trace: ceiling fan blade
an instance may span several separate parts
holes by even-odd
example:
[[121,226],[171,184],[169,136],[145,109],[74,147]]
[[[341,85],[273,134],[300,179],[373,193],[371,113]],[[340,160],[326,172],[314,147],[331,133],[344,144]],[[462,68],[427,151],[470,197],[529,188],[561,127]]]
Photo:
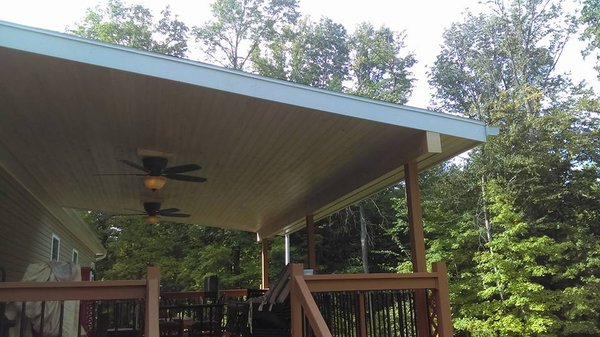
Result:
[[144,216],[147,214],[145,213],[138,213],[134,214],[130,213],[125,213],[127,214],[114,214],[111,216],[117,216],[121,217],[130,216]]
[[160,215],[170,213],[174,213],[179,211],[181,209],[175,208],[169,208],[167,209],[159,210],[157,213]]
[[166,214],[160,214],[161,216],[168,217],[176,217],[180,218],[189,217],[191,216],[189,214],[177,213],[170,213]]
[[201,169],[201,166],[194,164],[188,164],[186,165],[182,165],[165,168],[163,171],[164,174],[176,174],[188,172],[197,170]]
[[126,173],[110,173],[108,174],[95,174],[92,176],[145,176],[148,174],[144,174]]
[[167,174],[169,175],[164,175],[165,177],[170,179],[183,181],[192,182],[204,182],[208,179],[202,177],[190,176],[186,175],[174,174]]
[[147,169],[141,165],[138,164],[128,160],[119,160],[123,163],[129,166],[145,172],[149,172],[150,170]]
[[141,213],[141,215],[142,215],[146,214],[142,212],[144,211],[134,209],[124,208],[127,212],[128,211],[134,212]]

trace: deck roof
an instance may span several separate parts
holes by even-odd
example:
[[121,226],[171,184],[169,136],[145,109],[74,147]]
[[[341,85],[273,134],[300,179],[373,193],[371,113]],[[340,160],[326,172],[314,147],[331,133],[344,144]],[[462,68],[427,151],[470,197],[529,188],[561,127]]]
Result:
[[[285,82],[192,61],[116,46],[0,21],[0,163],[34,193],[65,208],[90,209],[122,214],[127,209],[142,209],[142,201],[162,201],[164,207],[175,207],[193,215],[185,222],[255,232],[265,237],[299,229],[308,213],[319,219],[403,179],[403,163],[416,160],[420,169],[424,169],[474,147],[496,131],[477,121],[417,108],[386,103]],[[129,176],[94,176],[100,173],[138,173],[118,160],[140,161],[140,155],[162,152],[169,157],[169,166],[196,162],[204,168],[196,174],[209,180],[201,185],[170,180],[162,190],[152,192],[145,189],[140,178]]]

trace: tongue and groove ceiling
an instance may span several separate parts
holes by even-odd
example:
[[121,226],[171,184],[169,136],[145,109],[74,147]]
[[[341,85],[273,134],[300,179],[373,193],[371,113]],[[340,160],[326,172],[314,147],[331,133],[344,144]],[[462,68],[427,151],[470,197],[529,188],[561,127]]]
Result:
[[[12,175],[41,199],[65,208],[100,210],[112,213],[124,213],[126,209],[142,209],[143,201],[161,201],[163,208],[177,207],[192,217],[178,220],[210,226],[255,232],[265,237],[298,229],[308,213],[319,219],[403,179],[403,163],[413,159],[423,169],[471,148],[484,141],[492,130],[479,122],[415,108],[384,103],[307,87],[198,63],[90,41],[52,32],[0,22],[0,162]],[[201,184],[169,180],[162,190],[152,192],[144,188],[142,178],[133,176],[95,176],[104,173],[139,173],[119,160],[141,161],[141,156],[156,153],[167,156],[171,166],[193,163],[201,165],[203,170],[189,173],[209,179]]]

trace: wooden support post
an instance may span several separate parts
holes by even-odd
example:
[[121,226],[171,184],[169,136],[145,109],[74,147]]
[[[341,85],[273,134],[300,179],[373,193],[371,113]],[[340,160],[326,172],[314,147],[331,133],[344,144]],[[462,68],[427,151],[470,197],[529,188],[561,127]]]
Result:
[[261,265],[262,271],[261,284],[261,288],[264,289],[268,289],[269,287],[269,247],[270,245],[268,240],[264,238],[261,242]]
[[146,294],[145,327],[145,336],[150,337],[159,337],[159,309],[160,287],[160,270],[156,267],[148,267],[146,281]]
[[303,321],[304,319],[302,311],[301,302],[299,298],[300,294],[299,293],[298,285],[296,284],[295,277],[304,275],[304,268],[302,264],[294,264],[296,263],[290,265],[290,295],[291,333],[291,337],[302,337],[303,329]]
[[308,257],[308,268],[316,271],[317,266],[316,259],[316,252],[315,235],[313,215],[307,215],[306,218],[307,235]]
[[426,272],[425,246],[422,215],[422,211],[420,201],[420,193],[418,183],[418,170],[416,162],[412,161],[404,166],[406,187],[406,191],[408,211],[408,218],[410,230],[410,237],[413,271],[418,272]]
[[[412,263],[414,272],[426,272],[425,247],[422,212],[420,201],[420,193],[418,183],[418,169],[416,161],[412,161],[404,165],[408,214],[409,229]],[[426,290],[415,290],[415,306],[418,336],[421,337],[429,336],[430,330],[428,314],[427,294]]]
[[435,262],[432,266],[432,272],[437,273],[438,275],[438,284],[435,296],[436,310],[438,329],[440,337],[453,337],[453,329],[451,319],[448,278],[446,266],[444,262]]

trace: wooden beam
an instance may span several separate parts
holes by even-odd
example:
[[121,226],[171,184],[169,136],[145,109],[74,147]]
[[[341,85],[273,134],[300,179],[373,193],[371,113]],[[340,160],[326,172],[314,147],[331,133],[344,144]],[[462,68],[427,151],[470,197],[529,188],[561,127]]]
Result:
[[145,298],[146,292],[147,281],[143,280],[132,280],[128,281],[105,281],[83,282],[79,281],[59,282],[50,282],[46,283],[38,282],[6,282],[0,283],[0,302],[27,301],[40,301],[81,300],[103,300],[132,299]]
[[265,239],[264,238],[261,242],[261,266],[262,270],[261,277],[261,288],[264,289],[268,289],[269,287],[269,245],[269,240]]
[[316,251],[315,236],[314,225],[313,214],[306,216],[307,237],[308,257],[308,268],[311,269],[316,270],[317,265],[316,260]]
[[437,284],[435,274],[429,273],[407,273],[403,274],[381,273],[376,273],[372,274],[342,274],[320,275],[306,275],[304,278],[311,292],[330,292],[353,291],[373,291],[391,289],[431,289],[435,288]]
[[[404,165],[408,213],[409,229],[412,263],[414,272],[426,272],[425,247],[422,213],[420,201],[420,193],[418,183],[418,169],[416,161],[411,161]],[[426,290],[415,290],[415,310],[418,336],[421,337],[429,336],[429,325],[427,295]]]
[[411,254],[413,267],[413,271],[418,272],[426,272],[425,246],[422,215],[422,211],[420,201],[420,193],[418,183],[418,170],[416,161],[412,161],[404,166],[405,174],[408,215],[409,228],[410,234]]

